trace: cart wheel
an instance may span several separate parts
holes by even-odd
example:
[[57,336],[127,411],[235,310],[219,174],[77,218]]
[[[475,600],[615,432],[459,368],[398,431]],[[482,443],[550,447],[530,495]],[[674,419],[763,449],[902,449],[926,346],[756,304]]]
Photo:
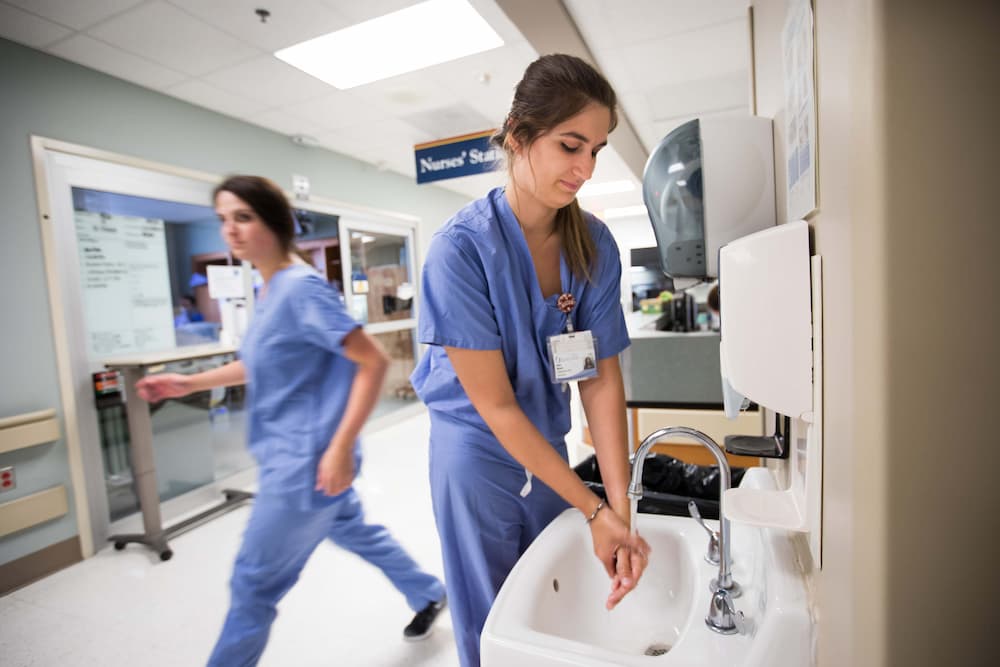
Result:
[[127,544],[123,541],[115,541],[114,544],[114,549],[119,551],[124,549],[126,545]]
[[161,552],[159,556],[161,561],[167,561],[171,559],[173,554],[172,550],[168,549],[162,552]]

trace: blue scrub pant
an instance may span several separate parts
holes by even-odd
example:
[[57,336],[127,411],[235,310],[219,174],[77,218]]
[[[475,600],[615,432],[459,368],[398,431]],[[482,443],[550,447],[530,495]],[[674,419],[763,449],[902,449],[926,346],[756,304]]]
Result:
[[[494,438],[437,416],[431,412],[430,475],[433,506],[442,548],[446,586],[456,642],[462,667],[477,667],[480,663],[480,636],[492,604],[510,570],[538,534],[569,505],[539,479],[533,479],[530,493],[522,498],[521,492],[526,482],[526,472]],[[565,443],[556,448],[566,458]]]
[[443,597],[444,587],[437,578],[422,571],[383,526],[365,523],[362,505],[354,489],[350,488],[328,507],[303,511],[292,508],[275,496],[257,495],[236,561],[231,580],[231,605],[220,636],[208,662],[210,666],[239,667],[256,665],[266,644],[278,601],[290,590],[315,547],[325,538],[358,555],[381,570],[404,596],[411,609],[418,611]]

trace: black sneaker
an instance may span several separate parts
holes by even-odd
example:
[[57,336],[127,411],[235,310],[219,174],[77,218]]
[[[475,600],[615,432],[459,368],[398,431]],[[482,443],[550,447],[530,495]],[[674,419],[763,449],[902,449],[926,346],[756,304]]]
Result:
[[446,597],[442,597],[441,600],[429,603],[426,607],[417,613],[409,624],[404,629],[403,633],[405,641],[418,641],[427,638],[431,633],[432,627],[440,612],[444,610],[447,604]]

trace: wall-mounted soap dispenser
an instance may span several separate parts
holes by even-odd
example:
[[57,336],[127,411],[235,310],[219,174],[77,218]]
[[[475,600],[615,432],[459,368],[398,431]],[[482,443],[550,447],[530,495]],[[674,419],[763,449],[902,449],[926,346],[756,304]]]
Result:
[[744,397],[774,412],[807,423],[805,445],[797,445],[789,455],[790,485],[784,492],[737,488],[726,492],[724,502],[725,514],[734,521],[808,532],[818,564],[822,467],[822,383],[821,258],[810,255],[808,223],[800,220],[761,231],[733,241],[720,248],[721,371],[730,408]]

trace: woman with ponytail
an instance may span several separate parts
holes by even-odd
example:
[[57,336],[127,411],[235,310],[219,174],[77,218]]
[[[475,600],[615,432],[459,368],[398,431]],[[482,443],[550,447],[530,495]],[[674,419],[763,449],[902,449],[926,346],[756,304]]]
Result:
[[265,647],[279,600],[291,589],[314,549],[327,538],[379,568],[403,596],[416,615],[402,633],[407,640],[425,639],[445,602],[444,587],[436,577],[422,570],[383,526],[368,522],[352,484],[361,462],[359,432],[377,401],[389,362],[377,341],[346,312],[340,294],[299,257],[294,246],[294,214],[282,191],[273,182],[258,176],[236,174],[215,187],[214,202],[222,237],[235,258],[253,263],[265,282],[240,352],[240,359],[216,369],[190,375],[167,373],[146,376],[136,384],[140,398],[157,401],[219,386],[247,384],[248,447],[258,462],[258,491],[230,579],[231,603],[223,628],[208,662],[209,667],[256,666]]
[[[541,57],[529,66],[517,87],[509,114],[492,141],[507,154],[508,183],[462,209],[434,235],[423,269],[419,340],[430,345],[412,376],[413,385],[431,413],[430,474],[434,511],[441,540],[449,602],[462,666],[479,665],[479,637],[495,596],[514,563],[550,521],[571,506],[590,527],[594,552],[611,579],[606,608],[611,609],[635,586],[646,565],[649,545],[629,531],[630,509],[626,493],[629,477],[625,400],[618,354],[630,344],[620,303],[621,266],[617,247],[607,227],[577,205],[576,192],[592,176],[597,157],[616,123],[616,94],[601,74],[579,58],[558,54]],[[570,427],[569,380],[577,380],[608,496],[606,503],[588,489],[568,465],[565,437]]]

